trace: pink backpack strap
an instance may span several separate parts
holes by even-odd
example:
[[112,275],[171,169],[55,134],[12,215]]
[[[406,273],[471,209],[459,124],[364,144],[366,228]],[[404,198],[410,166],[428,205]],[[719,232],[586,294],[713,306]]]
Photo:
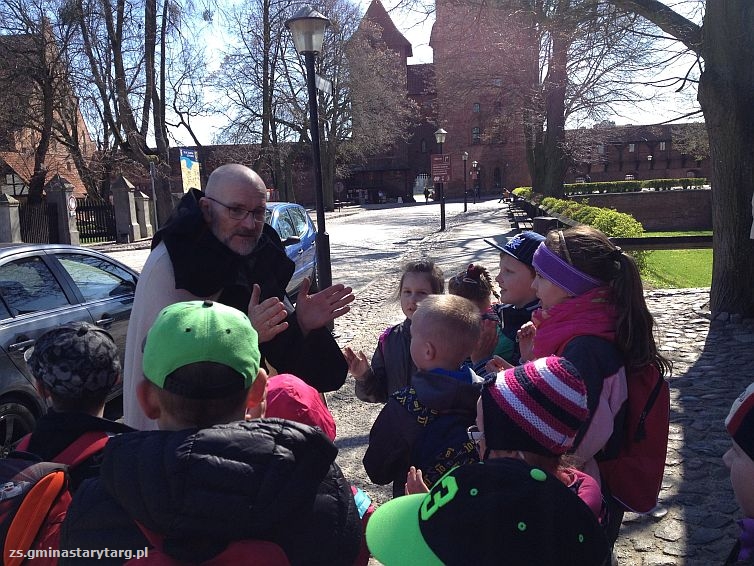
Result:
[[26,452],[29,446],[32,434],[28,433],[22,437],[13,450],[17,451]]
[[74,467],[100,451],[104,449],[110,437],[106,432],[100,431],[90,431],[83,434],[55,457],[52,461]]

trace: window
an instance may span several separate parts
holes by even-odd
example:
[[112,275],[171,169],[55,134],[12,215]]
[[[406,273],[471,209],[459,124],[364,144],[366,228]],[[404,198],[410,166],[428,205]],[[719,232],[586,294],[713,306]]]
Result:
[[274,226],[283,242],[289,238],[298,235],[295,229],[292,221],[286,210],[281,210],[278,214],[278,218]]
[[427,153],[427,144],[425,139],[422,139],[420,145],[420,149],[421,153]]
[[635,144],[633,143],[629,143],[628,148],[629,146],[629,152],[631,153],[635,152]]
[[119,267],[101,258],[80,254],[57,254],[57,258],[74,281],[86,301],[91,301],[109,298],[135,292],[135,286],[132,276],[127,272]]
[[472,143],[475,144],[480,144],[481,142],[481,131],[479,127],[473,127],[472,130]]
[[598,144],[596,148],[598,156],[599,155],[604,155],[605,153],[605,148],[604,144]]
[[31,257],[5,263],[7,264],[0,266],[0,291],[14,316],[52,309],[69,305],[69,302],[62,288],[44,262],[38,257]]
[[473,112],[475,113],[479,113],[481,108],[480,104],[479,102],[475,102],[473,105]]
[[666,142],[664,141],[660,141],[659,144],[659,149],[662,151],[666,150]]
[[304,217],[304,213],[301,209],[292,207],[288,210],[291,216],[296,232],[298,236],[303,237],[307,233],[308,229],[308,224],[306,218]]

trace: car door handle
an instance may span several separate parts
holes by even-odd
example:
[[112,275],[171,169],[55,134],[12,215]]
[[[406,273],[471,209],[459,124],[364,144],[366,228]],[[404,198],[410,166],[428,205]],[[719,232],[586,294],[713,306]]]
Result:
[[115,321],[115,317],[106,317],[95,321],[96,324],[103,327],[111,324]]
[[[12,344],[8,346],[8,351],[23,351],[34,345],[35,340],[27,339]],[[21,339],[26,338],[22,336]]]

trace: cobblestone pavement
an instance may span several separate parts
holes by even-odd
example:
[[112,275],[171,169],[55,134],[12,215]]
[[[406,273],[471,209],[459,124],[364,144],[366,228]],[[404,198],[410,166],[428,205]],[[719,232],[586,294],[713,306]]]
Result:
[[[646,299],[657,323],[657,334],[662,351],[674,364],[671,386],[671,426],[665,476],[658,509],[652,515],[626,515],[616,549],[619,564],[634,566],[709,565],[723,563],[737,535],[736,519],[740,516],[721,457],[730,444],[723,422],[733,400],[754,378],[754,321],[709,323],[708,289],[650,290]],[[371,485],[360,462],[368,441],[369,428],[382,406],[360,402],[354,397],[352,383],[348,382],[341,390],[326,396],[338,424],[339,461],[349,479],[366,490],[378,504],[391,497],[388,487]],[[370,356],[381,330],[403,318],[394,296],[399,274],[397,262],[395,268],[359,291],[350,313],[337,321],[335,329],[341,344],[363,349]],[[432,232],[411,244],[407,254],[428,254],[448,262],[443,267],[448,275],[448,266],[479,260],[479,252],[470,244],[491,233],[503,233],[509,229],[500,207],[483,211],[481,205],[478,212],[450,217],[447,232]],[[347,214],[360,213],[355,210],[328,215],[328,223],[337,222]],[[485,255],[481,260],[494,273],[496,266]]]

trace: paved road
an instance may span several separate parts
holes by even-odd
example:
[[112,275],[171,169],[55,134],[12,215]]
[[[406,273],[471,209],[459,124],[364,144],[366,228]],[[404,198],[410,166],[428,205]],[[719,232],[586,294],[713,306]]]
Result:
[[[659,340],[664,354],[674,362],[674,373],[671,379],[671,429],[666,471],[661,497],[661,508],[654,515],[626,517],[617,546],[619,564],[634,566],[706,565],[723,563],[738,531],[734,521],[740,517],[721,456],[730,444],[722,423],[733,400],[754,378],[754,321],[710,325],[707,289],[649,291],[646,298],[657,323]],[[438,233],[437,205],[421,205],[344,212],[328,215],[328,229],[333,240],[333,280],[352,284],[357,292],[352,311],[335,323],[340,342],[371,354],[382,329],[403,319],[395,295],[401,260],[423,255],[436,259],[447,275],[473,261],[480,262],[495,273],[498,254],[479,239],[511,230],[503,210],[496,201],[488,201],[462,213],[461,203],[448,203],[448,230]],[[363,403],[355,399],[351,382],[327,398],[338,425],[339,460],[348,478],[368,491],[378,503],[389,498],[389,489],[369,483],[361,465],[370,427],[381,406]],[[395,218],[406,214],[403,232],[395,228]],[[342,236],[355,233],[360,237],[341,245]]]

